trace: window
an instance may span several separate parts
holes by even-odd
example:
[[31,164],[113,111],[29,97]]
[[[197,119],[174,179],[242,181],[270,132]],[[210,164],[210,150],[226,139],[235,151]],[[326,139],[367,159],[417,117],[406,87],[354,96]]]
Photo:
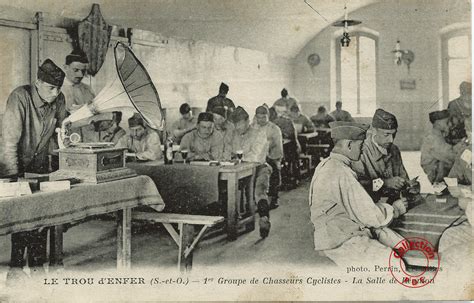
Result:
[[[349,47],[341,47],[339,35],[336,42],[337,81],[336,83],[337,89],[336,99],[343,101],[343,109],[348,111],[354,116],[358,116],[363,117],[372,116],[376,109],[376,73],[377,51],[377,37],[367,33],[360,32],[358,33],[351,33],[351,41]],[[335,108],[334,104],[336,100],[333,100],[332,108]]]
[[446,108],[448,102],[458,97],[459,95],[459,86],[462,81],[470,81],[471,77],[471,37],[469,31],[465,29],[448,32],[442,36],[442,67],[443,89],[443,102]]

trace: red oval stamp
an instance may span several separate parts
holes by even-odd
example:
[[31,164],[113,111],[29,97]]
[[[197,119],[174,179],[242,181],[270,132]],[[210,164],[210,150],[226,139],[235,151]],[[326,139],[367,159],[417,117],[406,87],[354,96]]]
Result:
[[397,243],[390,254],[389,263],[389,268],[392,275],[397,282],[406,287],[413,288],[419,288],[427,285],[433,283],[440,267],[440,258],[433,245],[425,239],[418,237],[409,237]]

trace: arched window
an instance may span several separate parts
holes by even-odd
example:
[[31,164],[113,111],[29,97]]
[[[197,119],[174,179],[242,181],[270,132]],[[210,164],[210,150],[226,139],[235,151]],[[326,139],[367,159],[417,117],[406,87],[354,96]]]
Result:
[[449,101],[459,97],[459,86],[462,81],[471,81],[471,37],[469,28],[458,28],[441,34],[442,68],[442,80],[443,102],[444,107],[446,107]]
[[349,47],[341,47],[340,41],[340,35],[336,35],[335,47],[336,57],[336,100],[331,100],[331,107],[334,108],[337,100],[343,101],[343,109],[348,111],[354,116],[365,117],[372,116],[376,108],[376,81],[377,59],[378,38],[376,34],[361,31],[350,33],[351,39]]

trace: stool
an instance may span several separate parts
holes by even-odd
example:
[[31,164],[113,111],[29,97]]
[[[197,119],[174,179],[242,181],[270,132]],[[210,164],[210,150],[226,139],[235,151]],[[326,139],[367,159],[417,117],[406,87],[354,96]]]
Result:
[[[190,271],[192,267],[193,250],[196,246],[207,229],[219,223],[224,221],[224,217],[220,216],[213,216],[193,215],[169,213],[141,212],[132,212],[132,220],[139,220],[157,223],[162,223],[165,228],[178,246],[178,269],[181,271]],[[196,237],[194,237],[194,225],[204,225]],[[178,233],[171,224],[178,224]]]

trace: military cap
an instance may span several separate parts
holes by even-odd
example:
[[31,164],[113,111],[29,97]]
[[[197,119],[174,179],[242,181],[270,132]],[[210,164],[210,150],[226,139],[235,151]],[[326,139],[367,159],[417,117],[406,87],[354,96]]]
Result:
[[66,65],[68,65],[72,63],[73,62],[78,62],[86,64],[89,63],[87,56],[81,49],[77,48],[76,47],[70,54],[66,56]]
[[396,117],[392,114],[382,109],[377,109],[373,117],[372,121],[372,125],[374,128],[390,130],[397,129],[398,127],[398,123]]
[[141,115],[137,113],[133,113],[135,114],[130,118],[128,120],[128,124],[130,128],[132,127],[141,126],[145,127],[145,124],[143,119]]
[[202,121],[209,122],[214,122],[212,113],[206,112],[201,112],[198,116],[198,123]]
[[236,123],[243,120],[247,120],[249,117],[248,113],[240,106],[238,106],[231,115],[230,120],[234,123]]
[[39,67],[37,75],[38,79],[42,81],[58,87],[62,86],[64,80],[65,74],[52,60],[48,59],[46,59],[40,67]]
[[222,82],[220,85],[219,90],[219,91],[224,92],[228,92],[229,90],[229,86],[226,84]]
[[338,140],[344,139],[349,140],[364,140],[366,137],[366,132],[370,125],[353,122],[339,121],[334,122],[330,122],[329,125],[331,129],[331,138]]
[[429,119],[431,123],[434,123],[435,121],[449,118],[450,115],[449,114],[448,110],[443,110],[439,111],[434,111],[430,113],[429,114]]
[[254,113],[258,114],[262,114],[269,115],[269,109],[267,105],[265,104],[260,106],[259,105],[256,109],[256,112]]
[[191,108],[189,104],[188,103],[184,103],[180,106],[179,111],[182,115],[189,113],[191,110]]

